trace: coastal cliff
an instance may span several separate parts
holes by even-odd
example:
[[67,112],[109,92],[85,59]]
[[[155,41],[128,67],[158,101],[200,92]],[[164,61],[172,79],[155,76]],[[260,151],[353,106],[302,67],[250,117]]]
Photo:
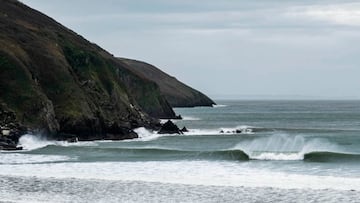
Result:
[[[149,78],[135,71],[131,63],[116,58],[111,54],[55,21],[49,17],[15,0],[1,0],[0,7],[0,103],[0,111],[5,115],[11,114],[16,126],[21,126],[22,132],[30,131],[50,136],[56,139],[68,139],[75,136],[79,140],[114,139],[126,139],[138,137],[132,129],[142,126],[155,129],[160,127],[158,118],[175,118],[176,116],[172,108],[174,100],[163,92],[164,87],[154,78]],[[8,124],[4,122],[0,127],[5,129]],[[0,133],[0,138],[7,135]],[[16,138],[22,133],[15,133]]]
[[215,104],[211,99],[202,93],[190,87],[164,72],[152,65],[145,62],[130,59],[120,58],[119,60],[129,65],[126,67],[131,69],[129,70],[136,74],[154,82],[160,87],[161,94],[165,96],[165,97],[172,107],[186,107],[207,106],[211,106]]

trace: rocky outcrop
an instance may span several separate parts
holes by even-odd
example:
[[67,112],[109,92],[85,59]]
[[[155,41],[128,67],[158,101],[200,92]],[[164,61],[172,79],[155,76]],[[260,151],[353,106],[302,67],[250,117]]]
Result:
[[179,129],[177,125],[176,125],[170,120],[167,121],[167,122],[163,124],[158,133],[159,134],[183,134],[181,130]]
[[189,132],[187,128],[185,126],[181,129],[175,124],[170,120],[169,120],[163,124],[162,125],[159,131],[158,130],[158,134],[184,134],[185,132]]
[[17,147],[18,139],[19,141],[20,136],[26,133],[27,129],[23,126],[20,125],[16,118],[16,116],[14,112],[7,111],[1,108],[0,109],[0,150],[17,150],[21,149],[21,147]]
[[211,99],[202,93],[190,87],[179,81],[175,78],[165,73],[159,69],[154,66],[147,63],[135,60],[120,58],[119,60],[129,65],[127,68],[131,71],[138,75],[154,82],[160,87],[161,94],[164,95],[167,100],[172,107],[184,107],[207,106],[211,106],[215,104]]
[[181,130],[182,133],[187,132],[189,132],[189,130],[184,126]]

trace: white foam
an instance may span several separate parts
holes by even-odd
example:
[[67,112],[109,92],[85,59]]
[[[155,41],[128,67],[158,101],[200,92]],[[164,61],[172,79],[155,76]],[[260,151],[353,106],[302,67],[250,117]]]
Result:
[[215,104],[211,106],[215,108],[221,108],[229,106],[227,105],[219,104],[215,105]]
[[56,162],[63,161],[74,160],[74,158],[66,157],[68,156],[52,155],[35,155],[31,154],[13,153],[1,153],[0,156],[0,164],[30,164],[37,163]]
[[340,149],[340,147],[334,144],[329,142],[325,139],[316,138],[306,142],[304,137],[300,135],[294,136],[283,134],[277,134],[267,137],[260,138],[250,141],[243,141],[233,148],[236,149],[240,149],[249,155],[250,159],[263,160],[274,160],[278,161],[281,160],[288,161],[303,160],[306,153],[322,151],[343,152],[344,150]]
[[150,161],[148,162],[113,162],[91,163],[75,163],[71,162],[65,163],[39,164],[31,164],[26,166],[26,171],[22,165],[2,165],[0,171],[0,175],[27,176],[63,178],[96,179],[131,181],[141,181],[198,185],[231,186],[260,187],[271,187],[291,189],[300,188],[326,189],[328,188],[340,190],[348,190],[360,188],[360,177],[339,177],[328,175],[310,175],[279,172],[264,168],[262,169],[256,168],[252,165],[242,164],[235,162],[192,161]]
[[45,147],[49,145],[55,145],[55,142],[46,140],[33,135],[27,134],[20,137],[19,142],[19,146],[23,147],[23,149],[28,150],[32,150],[41,148]]
[[24,150],[33,150],[42,148],[48,146],[52,145],[65,146],[63,147],[70,146],[96,146],[97,144],[93,142],[81,142],[71,143],[64,141],[56,141],[48,140],[39,136],[27,134],[20,137],[19,142],[19,146],[23,147]]
[[128,142],[137,141],[150,141],[155,140],[161,137],[178,136],[185,136],[204,135],[218,135],[220,131],[219,129],[188,129],[188,132],[184,132],[184,134],[183,135],[175,134],[157,134],[157,131],[152,131],[147,129],[143,127],[139,127],[141,128],[134,129],[134,133],[135,131],[138,135],[140,137],[136,139],[126,140],[124,140]]
[[199,129],[188,129],[188,132],[183,132],[185,133],[180,135],[178,134],[156,134],[159,132],[149,130],[143,127],[141,127],[133,130],[136,132],[140,138],[128,140],[124,140],[124,142],[143,141],[150,141],[155,140],[161,137],[181,136],[185,136],[204,135],[218,135],[220,130],[216,129],[203,130]]
[[156,134],[159,132],[155,131],[152,131],[147,129],[143,127],[138,128],[134,129],[134,133],[135,132],[138,134],[139,138],[127,140],[122,141],[125,142],[142,141],[150,141],[155,140],[161,137],[178,136],[180,135],[178,134]]
[[156,131],[151,131],[143,127],[138,128],[134,129],[134,132],[138,134],[139,138],[130,140],[126,140],[129,142],[136,141],[149,141],[154,140],[160,138],[158,137],[167,136],[165,135],[159,134],[158,135]]
[[[184,132],[183,136],[184,135],[194,136],[197,135],[201,136],[202,135],[220,135],[239,134],[253,134],[252,129],[254,127],[243,125],[232,128],[227,128],[207,129],[188,129],[188,132]],[[126,142],[137,141],[149,141],[157,139],[160,137],[169,136],[180,136],[177,134],[157,134],[157,131],[152,131],[147,129],[143,127],[142,127],[134,129],[134,131],[138,134],[139,138],[138,139],[126,140],[125,139]],[[241,133],[236,133],[236,131],[241,131]],[[193,119],[197,119],[195,118],[190,118]]]
[[188,132],[184,132],[184,135],[192,135],[190,136],[199,135],[215,135],[219,134],[220,131],[217,129],[188,129]]
[[240,131],[241,133],[242,134],[253,134],[253,130],[252,132],[253,127],[252,126],[240,125],[242,126],[238,126],[234,128],[220,128],[219,133],[220,131],[223,132],[225,134],[240,134],[235,132]]
[[[226,128],[208,129],[188,129],[189,132],[185,132],[184,135],[193,135],[191,136],[198,135],[227,135],[240,134],[238,135],[245,134],[253,134],[252,127],[243,125],[244,126],[238,126],[234,128]],[[240,133],[235,132],[237,131],[240,131]]]
[[188,116],[184,116],[183,115],[182,120],[189,121],[195,121],[202,120],[200,118]]
[[267,152],[263,152],[265,153],[261,153],[258,155],[251,155],[250,157],[251,159],[260,160],[274,160],[278,161],[283,160],[293,161],[298,160],[303,160],[304,156],[303,154],[299,153],[285,153]]

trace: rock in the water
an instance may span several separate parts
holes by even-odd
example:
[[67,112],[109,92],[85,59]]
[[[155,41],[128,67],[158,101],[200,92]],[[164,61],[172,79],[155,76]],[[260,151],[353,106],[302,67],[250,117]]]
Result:
[[182,132],[178,127],[178,126],[174,124],[171,120],[168,120],[167,122],[163,124],[159,132],[157,133],[160,134],[182,134]]
[[17,147],[17,143],[14,141],[6,137],[2,136],[0,136],[0,150],[20,150],[23,148],[21,147]]
[[0,150],[20,150],[23,148],[17,146],[19,138],[24,134],[26,134],[27,130],[25,127],[21,126],[16,118],[16,116],[14,112],[4,110],[0,107]]
[[16,150],[20,150],[24,149],[22,147],[18,147],[15,145],[8,144],[1,142],[0,143],[0,150],[4,150],[11,151]]
[[74,143],[78,142],[78,138],[76,137],[70,137],[72,138],[68,138],[66,141],[70,143]]
[[189,131],[185,126],[181,129],[181,132],[185,133],[183,132],[189,132]]
[[220,132],[218,133],[225,134],[223,133],[230,134],[239,134],[243,133],[243,130],[239,129],[235,129],[237,130],[233,130],[229,131],[231,130],[223,131],[225,130],[220,130]]

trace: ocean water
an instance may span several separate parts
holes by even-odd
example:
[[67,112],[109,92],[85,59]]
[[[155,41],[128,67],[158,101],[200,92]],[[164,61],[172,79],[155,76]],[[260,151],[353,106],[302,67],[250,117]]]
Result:
[[26,150],[15,152],[0,152],[0,201],[11,202],[231,202],[360,202],[360,101],[218,101],[219,105],[213,107],[179,108],[174,110],[183,116],[183,120],[174,121],[180,127],[186,126],[190,131],[182,135],[161,135],[144,128],[135,129],[141,138],[125,141],[101,141],[72,143],[48,141],[29,135],[22,136],[20,143]]

